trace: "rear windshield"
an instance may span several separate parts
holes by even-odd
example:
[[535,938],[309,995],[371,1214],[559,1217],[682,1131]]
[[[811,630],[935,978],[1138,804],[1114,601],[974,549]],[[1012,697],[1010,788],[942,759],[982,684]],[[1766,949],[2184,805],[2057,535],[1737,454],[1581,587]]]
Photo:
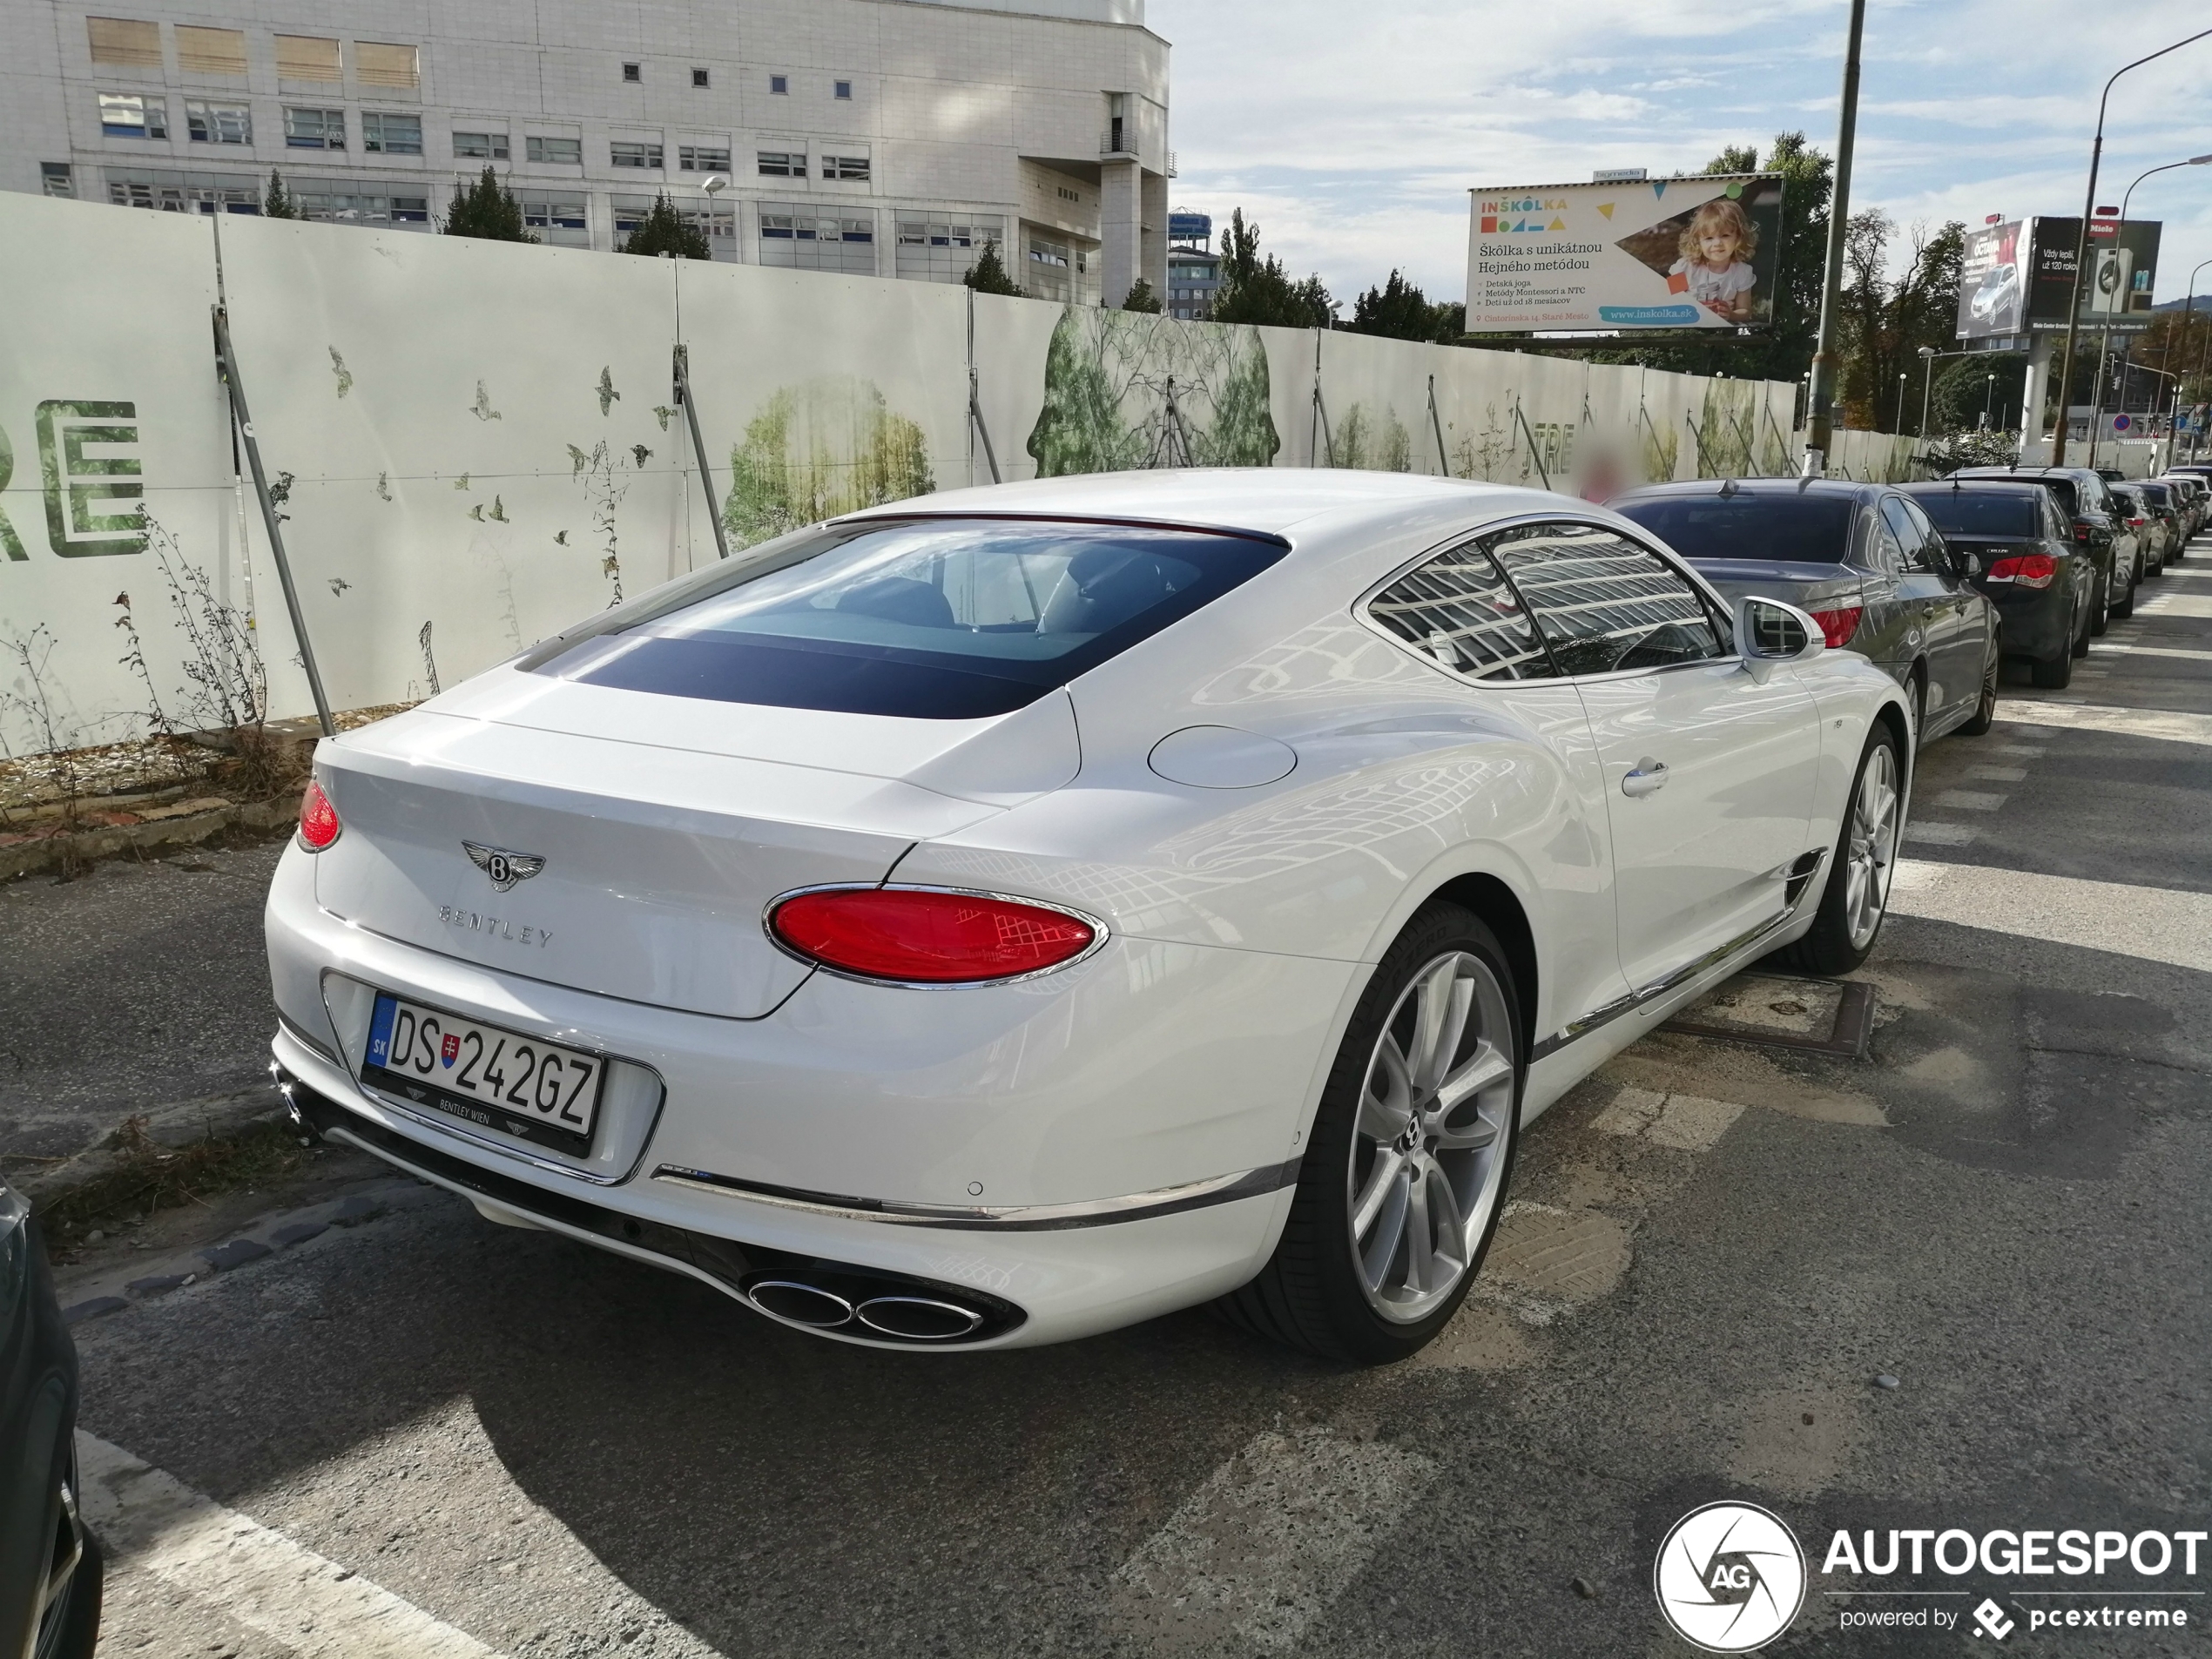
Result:
[[2037,536],[2042,533],[2036,500],[2017,490],[1976,492],[1967,489],[1913,494],[1912,497],[1945,534],[2018,536]]
[[1669,496],[1615,502],[1614,509],[1659,537],[1689,560],[1742,560],[1828,564],[1846,563],[1855,501],[1850,496],[1744,494],[1726,497]]
[[2173,503],[2168,488],[2155,482],[2135,484],[2133,488],[2146,499],[2161,509],[2171,507]]
[[642,600],[631,617],[619,610],[520,665],[583,683],[710,700],[923,718],[980,718],[1018,709],[1231,590],[1278,560],[1286,549],[1277,540],[1230,534],[1074,523],[940,519],[880,522],[806,532]]

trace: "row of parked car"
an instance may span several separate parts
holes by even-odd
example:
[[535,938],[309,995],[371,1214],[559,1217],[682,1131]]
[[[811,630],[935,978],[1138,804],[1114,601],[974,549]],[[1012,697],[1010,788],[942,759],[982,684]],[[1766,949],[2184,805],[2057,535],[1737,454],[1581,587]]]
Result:
[[1831,648],[1851,648],[1884,667],[1908,693],[1923,742],[1954,731],[1978,735],[1992,723],[2002,664],[2024,662],[2038,688],[2063,689],[2092,637],[2133,612],[2138,587],[2180,560],[2212,512],[2212,463],[2178,466],[2161,478],[2128,481],[2116,470],[2066,467],[1968,468],[1939,481],[1892,486],[1840,480],[1777,479],[1657,485],[1626,493],[1609,505],[1662,538],[1731,599],[1753,594],[1790,601],[1815,617]]

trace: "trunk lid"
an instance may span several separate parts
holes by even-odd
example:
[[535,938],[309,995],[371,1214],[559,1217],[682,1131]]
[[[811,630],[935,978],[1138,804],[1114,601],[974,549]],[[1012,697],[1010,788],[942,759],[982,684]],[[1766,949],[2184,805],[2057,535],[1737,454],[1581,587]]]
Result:
[[1688,562],[1730,602],[1750,595],[1775,598],[1808,611],[1863,603],[1868,575],[1849,565],[1775,561],[1701,559]]
[[1063,691],[992,721],[916,721],[703,702],[496,672],[435,703],[321,745],[315,765],[344,827],[338,842],[315,860],[317,902],[331,913],[384,936],[506,972],[671,1008],[747,1020],[766,1015],[811,971],[771,943],[761,923],[766,903],[795,887],[882,880],[914,841],[954,833],[1073,777],[1077,764],[1072,710]]

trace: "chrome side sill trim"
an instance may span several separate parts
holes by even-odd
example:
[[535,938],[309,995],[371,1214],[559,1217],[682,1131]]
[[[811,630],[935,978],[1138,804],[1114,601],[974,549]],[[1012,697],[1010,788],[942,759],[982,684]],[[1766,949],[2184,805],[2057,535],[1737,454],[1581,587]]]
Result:
[[1296,1183],[1301,1161],[1293,1161],[1128,1196],[1054,1205],[1014,1206],[954,1206],[915,1204],[806,1191],[751,1182],[705,1170],[664,1163],[653,1171],[653,1179],[694,1190],[842,1218],[934,1229],[1006,1231],[1066,1230],[1145,1219],[1271,1193]]

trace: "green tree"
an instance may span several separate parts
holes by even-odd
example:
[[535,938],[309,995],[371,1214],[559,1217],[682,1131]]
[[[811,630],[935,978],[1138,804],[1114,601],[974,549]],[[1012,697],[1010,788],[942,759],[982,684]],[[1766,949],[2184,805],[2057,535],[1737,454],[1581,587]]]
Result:
[[[1932,233],[1916,228],[1898,275],[1889,277],[1895,226],[1879,208],[1871,208],[1852,215],[1846,232],[1844,279],[1839,297],[1840,397],[1846,425],[1863,430],[1918,429],[1910,411],[1912,382],[1919,376],[1919,347],[1946,350],[1953,341],[1964,250],[1964,226],[1952,220]],[[1906,415],[1900,419],[1899,379],[1905,383]]]
[[1350,331],[1385,337],[1430,342],[1453,343],[1464,328],[1464,304],[1431,304],[1421,288],[1407,280],[1393,267],[1385,285],[1371,288],[1355,299],[1352,320],[1346,326]]
[[1337,305],[1317,274],[1294,283],[1278,256],[1259,254],[1259,226],[1246,221],[1239,207],[1221,236],[1221,279],[1209,314],[1215,322],[1319,328],[1335,326]]
[[262,209],[264,217],[286,219],[297,219],[301,217],[296,199],[287,192],[279,172],[273,168]]
[[[1936,370],[1928,390],[1930,434],[1970,433],[1979,428],[1986,408],[1989,411],[1992,428],[2001,432],[2015,428],[2020,422],[2027,358],[2021,353],[1978,353],[1950,359]],[[1917,432],[1917,412],[1908,396],[1908,421]]]
[[657,257],[664,253],[674,257],[705,260],[711,258],[711,251],[705,232],[682,217],[664,192],[658,196],[646,217],[624,241],[620,251],[627,253]]
[[476,182],[457,192],[442,229],[447,234],[481,239],[534,243],[540,239],[525,228],[520,203],[502,184],[492,168],[488,165]]
[[1121,308],[1128,312],[1157,314],[1163,311],[1163,303],[1146,279],[1138,278],[1128,291]]
[[1006,270],[995,240],[987,240],[983,251],[965,275],[965,285],[976,293],[1022,297],[1025,291],[1013,280]]

